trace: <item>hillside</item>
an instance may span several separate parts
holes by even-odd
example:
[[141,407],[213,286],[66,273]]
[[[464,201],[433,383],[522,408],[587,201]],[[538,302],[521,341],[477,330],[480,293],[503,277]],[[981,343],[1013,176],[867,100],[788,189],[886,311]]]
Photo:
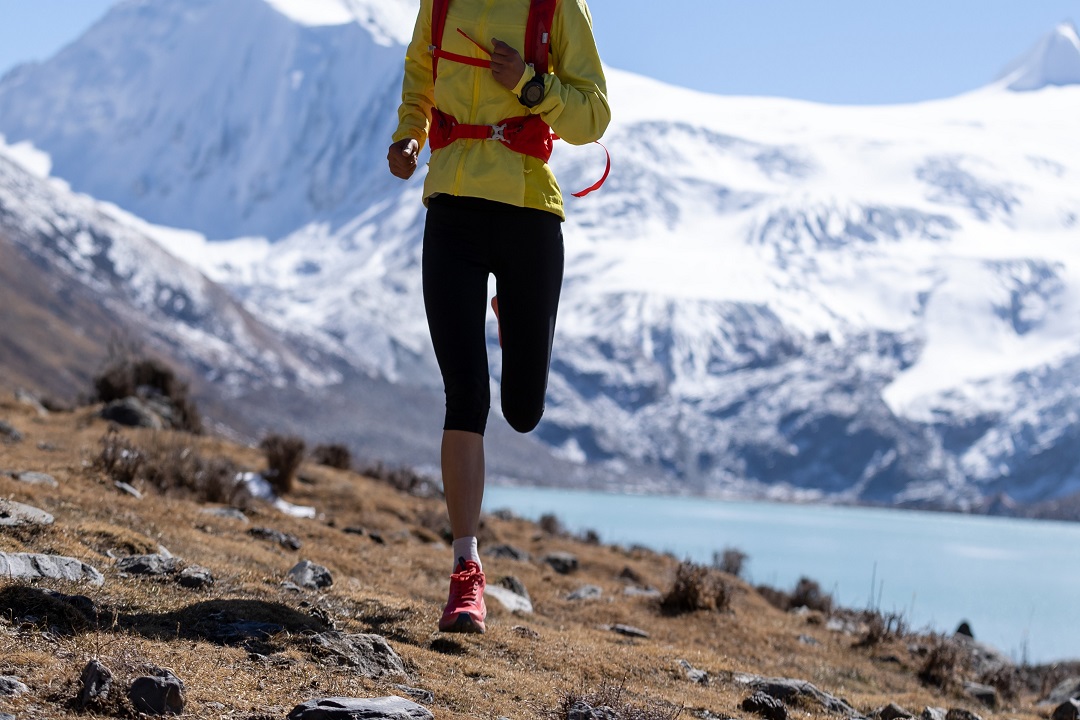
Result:
[[[110,431],[93,408],[51,414],[12,399],[7,389],[0,398],[0,420],[8,430],[0,442],[0,497],[40,508],[56,518],[50,526],[0,524],[0,553],[36,552],[74,557],[102,572],[102,584],[0,579],[0,672],[26,685],[25,693],[0,698],[0,710],[21,719],[135,717],[125,692],[135,678],[165,667],[184,683],[184,717],[282,719],[296,704],[318,697],[408,695],[441,718],[566,718],[569,698],[616,705],[615,719],[754,718],[742,705],[755,687],[783,697],[781,686],[757,676],[808,681],[830,698],[802,685],[785,707],[792,718],[869,716],[892,701],[917,714],[925,707],[966,708],[982,716],[1034,720],[1046,714],[1035,702],[1079,667],[1019,668],[972,643],[896,632],[896,619],[836,609],[781,611],[765,600],[780,597],[713,570],[731,604],[725,609],[666,614],[646,588],[671,589],[678,561],[643,548],[623,548],[567,536],[551,522],[539,526],[503,513],[485,516],[481,543],[490,584],[512,575],[531,597],[532,612],[510,612],[491,594],[488,635],[448,636],[435,632],[450,561],[441,499],[405,494],[386,481],[305,462],[288,502],[315,509],[312,519],[285,515],[262,501],[234,499],[244,510],[218,516],[225,474],[212,468],[266,469],[261,452],[213,438],[139,430]],[[138,474],[124,475],[123,447],[143,454],[145,474],[155,457],[171,458],[173,470],[205,461],[198,493],[177,483],[166,493]],[[113,691],[84,712],[76,711],[82,669],[95,657],[114,674]],[[333,583],[318,590],[284,586],[287,572],[302,559],[328,568]],[[126,557],[166,552],[175,557],[160,577],[142,577]],[[977,679],[998,685],[989,691],[995,710],[974,699],[962,681]],[[578,568],[562,575],[544,556],[562,551],[577,557]],[[364,642],[377,649],[374,660],[346,660]],[[526,552],[528,560],[490,554],[500,544]],[[142,499],[114,487],[117,476],[132,480]],[[30,471],[48,474],[57,485],[33,484]],[[638,713],[611,702],[614,688]],[[112,474],[102,469],[102,452],[112,451]],[[570,595],[588,585],[597,586],[576,601]],[[355,634],[378,634],[394,652],[378,641]],[[251,534],[258,527],[286,535]],[[944,689],[919,680],[920,671]]]

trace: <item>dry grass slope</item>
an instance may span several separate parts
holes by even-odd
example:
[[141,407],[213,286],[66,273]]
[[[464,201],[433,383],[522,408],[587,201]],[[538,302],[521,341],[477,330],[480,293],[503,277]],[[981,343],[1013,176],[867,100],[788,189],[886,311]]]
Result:
[[[22,718],[135,717],[122,696],[81,713],[74,706],[80,672],[92,657],[111,667],[119,688],[152,666],[171,668],[186,684],[188,718],[283,718],[293,706],[312,697],[400,695],[399,683],[432,691],[430,708],[438,718],[531,718],[564,720],[578,700],[610,706],[618,718],[645,720],[750,716],[739,707],[749,693],[734,677],[738,673],[800,678],[845,699],[864,715],[892,701],[917,712],[924,706],[967,707],[987,718],[995,714],[961,694],[947,658],[933,659],[933,641],[887,627],[863,644],[868,623],[847,634],[826,628],[830,607],[798,614],[776,608],[739,578],[646,550],[584,542],[562,532],[553,518],[540,526],[502,513],[484,518],[484,547],[505,542],[527,551],[534,560],[484,559],[490,583],[511,575],[526,585],[536,612],[515,616],[492,599],[486,636],[443,636],[434,629],[445,595],[450,552],[443,538],[442,501],[421,478],[385,470],[381,479],[310,462],[301,465],[288,500],[317,508],[317,519],[294,519],[264,504],[231,498],[222,480],[235,470],[262,470],[266,462],[259,448],[236,446],[214,437],[135,430],[112,431],[88,409],[44,415],[0,395],[0,418],[23,433],[23,442],[0,445],[0,470],[49,472],[59,487],[26,484],[0,472],[0,496],[45,509],[57,519],[49,528],[0,529],[0,551],[71,555],[102,570],[107,580],[100,588],[45,582],[28,585],[0,579],[0,675],[16,675],[31,688],[28,694],[0,700],[0,710]],[[407,674],[371,679],[314,652],[308,637],[332,627],[347,632],[381,634],[403,658]],[[210,568],[216,581],[209,589],[191,590],[173,581],[121,577],[114,557],[157,551],[163,545],[185,564]],[[320,591],[289,591],[280,583],[300,558],[329,567],[335,584]],[[1025,679],[998,714],[1019,720],[1040,718],[1031,686],[1047,680],[1036,672]],[[575,553],[581,566],[571,575],[559,575],[538,559],[555,550]],[[299,551],[252,537],[247,530],[260,525],[293,535],[303,542]],[[656,598],[623,593],[629,584],[667,589],[679,612],[665,612]],[[249,522],[203,513],[210,503],[240,503]],[[264,623],[275,630],[252,639],[222,632],[238,623]],[[603,588],[600,600],[571,601],[567,595],[586,583]],[[145,494],[141,500],[116,490],[113,480],[119,474]],[[823,709],[802,703],[789,711],[799,718],[826,717]],[[709,673],[709,684],[691,683],[680,660]],[[610,630],[616,623],[642,628],[649,638],[628,637]],[[52,591],[85,599],[59,600]]]

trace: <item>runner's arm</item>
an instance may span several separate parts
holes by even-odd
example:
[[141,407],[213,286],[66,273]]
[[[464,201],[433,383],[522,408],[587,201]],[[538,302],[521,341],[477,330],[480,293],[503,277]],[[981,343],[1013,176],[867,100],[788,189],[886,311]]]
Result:
[[407,49],[405,61],[405,72],[402,90],[402,102],[398,109],[399,125],[392,138],[395,143],[407,138],[416,139],[421,149],[427,138],[432,108],[434,104],[434,85],[432,79],[432,66],[433,58],[429,49],[431,33],[431,0],[422,0],[416,22],[412,39]]

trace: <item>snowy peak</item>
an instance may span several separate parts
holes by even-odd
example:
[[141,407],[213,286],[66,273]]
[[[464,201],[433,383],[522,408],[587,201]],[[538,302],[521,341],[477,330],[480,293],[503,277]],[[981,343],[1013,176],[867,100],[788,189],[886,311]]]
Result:
[[379,43],[385,45],[408,43],[416,10],[413,3],[408,0],[264,0],[268,5],[298,24],[315,27],[357,23],[366,28]]
[[1003,73],[1001,82],[1008,90],[1020,92],[1038,90],[1048,86],[1059,86],[1080,84],[1080,37],[1075,26],[1070,22],[1066,21],[1042,38],[1027,55],[1020,58]]

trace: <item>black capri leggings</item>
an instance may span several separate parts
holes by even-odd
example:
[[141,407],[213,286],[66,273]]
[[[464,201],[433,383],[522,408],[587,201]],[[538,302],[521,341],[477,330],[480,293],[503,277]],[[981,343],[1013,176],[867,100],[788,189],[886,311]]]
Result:
[[460,430],[484,434],[490,405],[490,396],[485,327],[489,273],[496,277],[503,359],[501,391],[503,413],[510,425],[522,434],[535,428],[543,414],[550,358],[564,264],[564,253],[560,218],[553,213],[475,198],[441,195],[429,199],[423,244],[423,290],[428,323],[446,394],[445,430]]

